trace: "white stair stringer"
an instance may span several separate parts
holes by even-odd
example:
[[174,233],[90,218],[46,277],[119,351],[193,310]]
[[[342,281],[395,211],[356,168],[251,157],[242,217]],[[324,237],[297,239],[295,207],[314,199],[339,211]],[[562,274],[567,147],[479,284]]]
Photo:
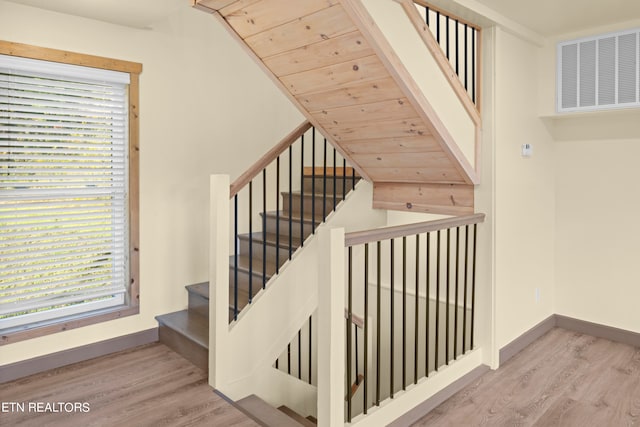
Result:
[[[275,370],[272,364],[291,341],[318,306],[318,267],[319,247],[317,239],[312,235],[282,268],[279,273],[260,294],[236,323],[230,326],[222,357],[224,380],[215,386],[232,400],[237,400],[254,393],[274,406],[285,405],[301,413],[314,414],[316,402],[316,388]],[[373,186],[362,179],[356,187],[318,229],[325,227],[341,227],[348,231],[376,228],[386,224],[386,211],[371,208]],[[299,383],[292,391],[292,382]]]

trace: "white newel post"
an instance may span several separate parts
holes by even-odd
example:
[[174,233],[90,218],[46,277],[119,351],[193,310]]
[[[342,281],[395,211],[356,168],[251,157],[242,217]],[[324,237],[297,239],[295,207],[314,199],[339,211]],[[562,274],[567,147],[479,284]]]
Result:
[[321,227],[318,232],[319,251],[318,322],[318,427],[335,427],[344,425],[345,365],[345,343],[346,337],[344,312],[345,304],[345,251],[344,228],[327,228]]
[[215,388],[223,388],[225,379],[224,374],[228,357],[225,351],[229,351],[227,344],[229,332],[228,313],[229,289],[229,240],[230,226],[229,217],[230,201],[229,197],[230,191],[230,180],[228,175],[211,175],[210,180],[210,236],[209,259],[209,384]]

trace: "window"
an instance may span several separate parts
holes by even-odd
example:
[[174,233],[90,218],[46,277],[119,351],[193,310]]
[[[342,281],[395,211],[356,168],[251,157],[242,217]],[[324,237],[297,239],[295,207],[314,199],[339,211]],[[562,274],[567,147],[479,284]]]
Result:
[[640,29],[625,31],[558,43],[557,112],[588,111],[621,108],[640,107]]
[[5,343],[135,313],[138,306],[138,228],[137,79],[142,66],[137,64],[9,43],[0,42],[0,329]]

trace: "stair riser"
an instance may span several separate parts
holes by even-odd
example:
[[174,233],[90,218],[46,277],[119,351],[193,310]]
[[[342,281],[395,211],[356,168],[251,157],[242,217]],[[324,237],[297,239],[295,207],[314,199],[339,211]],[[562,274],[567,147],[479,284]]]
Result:
[[[239,239],[240,243],[239,246],[240,254],[246,255],[248,256],[251,252],[254,259],[263,260],[264,255],[263,251],[266,250],[266,258],[267,262],[276,263],[276,252],[277,252],[275,244],[267,244],[264,249],[262,242],[254,240],[251,248],[250,249],[249,239],[242,236]],[[279,263],[280,267],[288,257],[289,253],[289,240],[288,236],[282,236],[281,234],[280,238]],[[297,246],[295,241],[293,241],[292,252],[295,252]]]
[[[305,193],[312,193],[313,189],[317,193],[323,193],[323,189],[325,186],[324,178],[321,176],[315,176],[315,190],[313,187],[314,178],[310,177],[305,177],[304,182],[304,189]],[[343,193],[343,185],[347,193],[353,188],[353,182],[351,177],[346,177],[346,181],[341,177],[336,176],[335,182],[336,194],[340,197]],[[333,196],[334,181],[332,174],[326,177],[326,191],[328,196]],[[356,184],[358,180],[356,177]]]
[[[310,194],[303,197],[299,194],[292,194],[291,199],[291,205],[288,194],[283,194],[283,210],[287,218],[291,207],[291,211],[294,216],[300,216],[301,210],[301,200],[304,200],[303,209],[304,207],[304,217],[312,218],[312,213],[315,213],[315,217],[318,221],[322,219],[322,212],[324,207],[325,216],[329,214],[334,209],[333,198],[333,194],[327,194],[326,199],[323,199],[323,196],[318,196],[312,197]],[[340,202],[343,198],[336,196],[336,204]],[[314,208],[314,199],[315,201],[315,211]]]
[[188,308],[189,310],[208,318],[209,316],[209,300],[200,295],[190,292],[188,294]]
[[204,370],[208,370],[208,350],[185,336],[162,324],[159,325],[159,341],[178,353],[198,367]]
[[[268,215],[266,218],[266,229],[267,233],[275,234],[278,230],[277,225],[279,221],[279,231],[280,235],[288,239],[289,232],[288,217],[282,217],[281,215],[278,222],[275,216]],[[292,219],[292,237],[296,238],[300,238],[301,232],[300,222]],[[312,232],[312,224],[309,218],[309,222],[305,221],[304,226],[304,238],[308,237]],[[316,221],[316,228],[320,223],[320,221]]]
[[[238,308],[242,308],[247,302],[249,291],[249,273],[238,269],[238,289],[240,293],[238,297]],[[258,271],[254,271],[253,278],[251,285],[252,296],[255,296],[262,288],[262,274]],[[234,273],[233,267],[229,267],[229,304],[233,304]]]

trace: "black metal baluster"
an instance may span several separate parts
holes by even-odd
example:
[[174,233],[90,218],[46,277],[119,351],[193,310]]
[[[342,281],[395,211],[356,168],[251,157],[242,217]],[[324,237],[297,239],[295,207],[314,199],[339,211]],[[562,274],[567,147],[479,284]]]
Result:
[[440,300],[440,257],[440,245],[440,237],[441,232],[438,229],[437,234],[436,271],[436,288],[435,311],[435,352],[434,356],[435,362],[434,368],[437,372],[439,365],[438,367],[439,357],[439,328]]
[[425,321],[426,325],[425,330],[425,377],[428,377],[429,373],[429,357],[430,347],[429,345],[430,341],[429,336],[430,338],[430,270],[430,233],[428,232],[426,236],[426,263],[425,267],[426,281],[426,293],[425,298],[426,302],[425,313]]
[[354,189],[355,187],[356,176],[355,173],[355,168],[352,167],[351,170],[352,185],[351,189]]
[[309,333],[308,354],[308,380],[309,384],[312,384],[312,330],[312,316],[310,316],[309,319]]
[[301,347],[302,347],[301,334],[301,330],[299,330],[297,334],[298,344],[298,379],[302,380],[302,365],[301,367],[302,362]]
[[468,90],[468,62],[469,64],[468,57],[468,24],[464,24],[464,55],[465,59],[464,64],[464,84],[465,90],[469,91]]
[[475,105],[476,101],[476,31],[474,27],[471,30],[471,84],[473,85],[473,89],[471,92],[471,99]]
[[335,210],[337,202],[337,186],[336,175],[337,163],[336,154],[336,150],[334,147],[333,152],[333,200],[332,211]]
[[376,315],[376,406],[379,406],[380,402],[380,351],[381,347],[380,343],[381,317],[381,242],[377,241],[377,263],[376,267],[377,271],[377,277],[376,290],[377,294]]
[[425,18],[426,25],[429,26],[430,22],[430,11],[429,7],[425,7],[426,11]]
[[280,199],[279,201],[280,193],[280,159],[279,155],[276,159],[276,263],[276,274],[278,274],[280,265],[279,261],[280,239]]
[[450,59],[450,26],[449,24],[451,19],[450,19],[447,15],[445,23],[446,22],[445,30],[446,28],[446,56],[449,61]]
[[392,237],[390,240],[390,397],[393,398],[394,396],[394,336],[394,299],[395,290],[394,279],[395,273],[394,262],[395,258],[394,249],[394,240]]
[[279,369],[279,356],[277,360],[276,358],[275,367],[277,369]]
[[402,258],[402,390],[406,390],[406,236],[403,236],[402,241],[402,253],[403,251]]
[[466,351],[466,345],[467,341],[466,337],[467,329],[467,306],[468,292],[467,288],[468,280],[468,255],[469,245],[468,247],[469,239],[469,225],[465,225],[465,246],[464,285],[463,291],[464,295],[463,306],[463,329],[462,350],[464,354]]
[[315,127],[313,127],[312,140],[312,233],[315,234],[315,228],[316,223],[315,216],[316,214],[315,207],[316,197],[315,199],[316,189],[316,178],[315,167],[316,151],[315,153],[316,147],[316,140],[315,142],[316,136]]
[[[290,144],[289,149],[289,163],[288,167],[289,195],[289,207],[288,230],[288,243],[289,247],[288,252],[288,259],[291,260],[292,254],[292,213],[293,209],[292,188],[292,170],[293,156],[292,147]],[[304,200],[300,199],[301,207]]]
[[234,197],[234,308],[233,319],[237,321],[238,307],[238,256],[239,251],[238,228],[238,197],[237,193]]
[[458,307],[459,298],[458,300],[459,290],[459,261],[460,229],[458,226],[456,229],[455,262],[455,300],[454,311],[454,342],[453,355],[454,359],[457,359],[458,354],[457,350],[458,346]]
[[358,329],[357,325],[353,324],[355,335],[354,339],[355,345],[355,384],[358,385],[360,384],[359,377],[359,357],[358,346],[359,348],[358,339]]
[[415,251],[416,249],[415,264],[415,301],[414,336],[414,384],[417,384],[418,378],[418,357],[419,335],[419,269],[420,245],[419,240],[420,236],[418,233],[416,236]]
[[301,143],[300,148],[301,146],[300,157],[300,168],[301,197],[300,222],[300,247],[304,246],[304,133],[301,137]]
[[347,178],[346,173],[346,159],[343,158],[343,164],[342,183],[343,184],[342,187],[343,191],[342,196],[342,200],[344,200],[346,196],[346,182]]
[[459,78],[459,22],[456,18],[455,23],[455,71]]
[[439,45],[440,43],[440,12],[436,11],[436,38]]
[[263,223],[262,238],[263,236],[262,249],[263,249],[262,256],[263,261],[262,268],[262,285],[263,289],[266,288],[266,238],[267,228],[266,224],[267,218],[267,201],[266,188],[267,188],[266,167],[263,171]]
[[445,336],[445,363],[448,364],[449,362],[449,343],[450,333],[449,329],[450,319],[450,229],[447,229],[447,240],[446,269],[446,305],[445,309],[446,317],[445,327],[446,325]]
[[327,182],[327,142],[326,138],[324,138],[323,171],[323,204],[322,209],[323,207],[322,213],[323,223],[326,218],[326,206],[327,188],[326,190]]
[[365,255],[364,274],[364,333],[363,342],[364,340],[363,350],[363,374],[364,378],[363,391],[363,404],[364,414],[367,414],[368,406],[367,398],[368,392],[368,318],[368,302],[369,274],[369,244],[365,242],[364,251]]
[[352,391],[351,393],[352,375],[351,369],[352,361],[352,286],[352,247],[348,246],[348,275],[347,316],[347,360],[346,371],[347,377],[347,421],[351,423],[352,415]]
[[291,372],[291,346],[290,342],[287,346],[287,372],[290,376]]
[[474,340],[475,330],[474,326],[475,312],[475,291],[476,269],[476,250],[477,228],[477,224],[474,224],[473,237],[473,253],[472,260],[473,264],[472,269],[472,288],[471,311],[471,334],[470,341],[471,339],[470,347],[473,351],[474,347]]
[[473,85],[473,89],[471,92],[473,104],[477,103],[476,102],[476,94],[477,88],[475,64],[476,54],[476,43],[475,39],[476,29],[472,28],[471,36],[472,40],[471,39],[472,44],[471,51],[472,49],[471,62],[471,84]]
[[252,221],[252,198],[253,200],[252,191],[252,180],[249,183],[249,237],[250,235],[249,242],[249,292],[248,303],[251,304],[253,295],[253,244]]

